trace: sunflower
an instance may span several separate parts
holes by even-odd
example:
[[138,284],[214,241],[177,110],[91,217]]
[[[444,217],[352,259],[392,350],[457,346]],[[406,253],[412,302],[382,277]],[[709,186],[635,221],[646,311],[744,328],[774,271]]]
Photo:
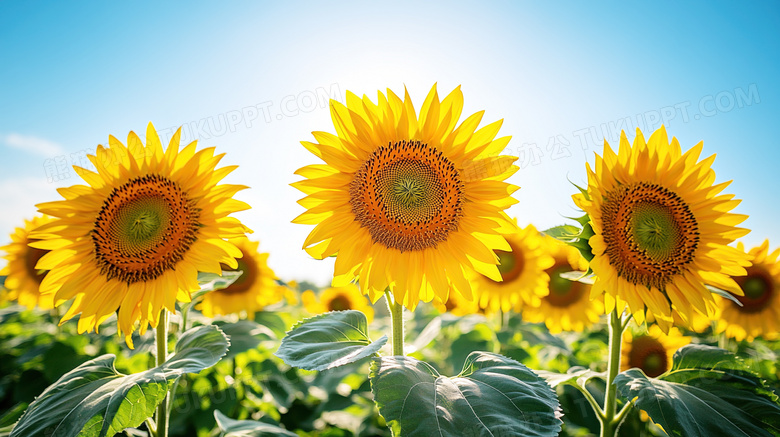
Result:
[[328,288],[321,292],[319,298],[315,294],[312,290],[307,290],[302,294],[301,298],[305,308],[309,312],[313,314],[320,314],[332,311],[357,310],[363,312],[366,316],[369,322],[373,319],[374,312],[368,301],[355,284],[349,284],[342,287],[334,287]]
[[668,334],[664,333],[658,325],[653,324],[648,327],[647,333],[633,334],[629,328],[623,337],[621,371],[627,370],[631,368],[640,368],[648,377],[656,377],[670,370],[674,353],[680,348],[690,343],[691,338],[682,335],[676,327],[670,327]]
[[545,271],[549,278],[549,293],[541,298],[539,306],[523,306],[523,319],[529,322],[536,323],[544,322],[552,334],[564,331],[583,331],[585,327],[592,325],[597,322],[604,311],[603,304],[600,298],[590,300],[590,285],[577,281],[572,281],[561,277],[562,273],[587,270],[589,264],[575,248],[560,242],[550,237],[544,237],[548,240],[546,246],[555,263]]
[[313,131],[316,143],[303,141],[303,145],[326,163],[302,167],[295,173],[307,179],[291,184],[308,195],[298,202],[308,210],[292,222],[317,225],[304,242],[304,249],[317,260],[337,254],[332,286],[344,286],[358,276],[361,287],[375,303],[388,288],[397,301],[412,311],[420,300],[430,302],[435,295],[446,302],[451,288],[471,300],[471,286],[465,275],[474,269],[496,281],[501,279],[494,250],[511,250],[503,236],[516,228],[503,211],[516,202],[510,195],[519,188],[503,181],[518,169],[513,163],[517,158],[499,155],[509,141],[509,136],[495,139],[502,122],[495,122],[477,130],[484,111],[469,116],[456,128],[463,106],[463,97],[459,86],[440,102],[435,84],[423,103],[418,119],[408,93],[401,99],[389,89],[386,96],[378,92],[378,104],[347,92],[347,106],[331,100],[331,113],[337,135]]
[[48,271],[35,268],[38,261],[48,251],[31,247],[28,244],[36,240],[30,238],[30,232],[41,225],[52,222],[53,218],[45,215],[35,217],[31,220],[24,220],[24,226],[16,228],[11,237],[12,243],[0,249],[6,252],[5,259],[9,262],[0,274],[7,276],[4,283],[7,290],[7,300],[14,301],[29,308],[38,307],[42,309],[53,309],[52,295],[42,296],[38,288]]
[[510,250],[496,250],[495,252],[500,261],[499,270],[501,276],[500,280],[480,274],[474,275],[472,279],[476,289],[476,302],[488,313],[494,313],[500,310],[505,312],[513,309],[519,310],[521,306],[538,306],[542,297],[549,293],[548,285],[550,278],[546,270],[554,266],[554,260],[547,251],[545,238],[532,224],[524,228],[518,228],[518,231],[505,237],[510,245]]
[[228,287],[205,294],[198,308],[206,317],[213,317],[217,315],[225,315],[244,312],[250,316],[267,306],[281,301],[290,294],[289,289],[277,283],[277,277],[267,262],[269,253],[258,253],[259,242],[253,242],[244,237],[228,240],[242,251],[242,256],[237,260],[238,266],[233,268],[223,264],[222,269],[226,271],[242,271],[241,275]]
[[[730,300],[718,296],[718,319],[717,332],[726,332],[726,336],[734,338],[739,341],[746,339],[751,342],[755,337],[761,336],[767,339],[777,339],[780,335],[778,331],[780,316],[780,255],[780,247],[769,253],[769,240],[765,240],[760,246],[752,248],[748,253],[753,258],[752,265],[747,268],[747,275],[734,278],[745,294],[735,296],[741,306]],[[740,242],[736,248],[745,251],[744,245]]]
[[148,326],[157,327],[162,307],[173,313],[176,301],[190,302],[190,293],[199,289],[197,275],[198,271],[222,274],[221,263],[236,269],[241,252],[234,244],[223,239],[241,237],[248,229],[228,214],[250,208],[246,204],[231,197],[246,186],[217,184],[237,166],[215,168],[223,155],[214,155],[214,147],[196,151],[196,141],[179,150],[180,130],[176,132],[165,151],[151,122],[146,130],[146,146],[133,131],[129,133],[127,147],[110,135],[108,148],[99,144],[95,155],[88,155],[97,172],[73,166],[88,185],[78,185],[58,190],[65,199],[38,205],[39,211],[58,218],[32,232],[31,237],[42,240],[31,244],[39,249],[50,250],[38,263],[36,268],[50,270],[41,283],[41,294],[53,297],[55,306],[73,298],[73,303],[62,319],[63,323],[79,313],[78,332],[94,330],[118,309],[118,328],[132,348],[131,336],[136,322],[140,322],[140,334],[144,334]]
[[665,129],[661,126],[646,142],[639,128],[632,147],[622,132],[617,155],[605,141],[603,157],[596,155],[595,171],[587,164],[588,190],[573,196],[574,202],[588,214],[594,234],[589,240],[593,256],[590,265],[596,277],[590,296],[605,294],[606,311],[621,310],[627,306],[638,322],[642,323],[646,311],[652,313],[665,331],[673,322],[672,310],[677,311],[684,324],[689,325],[695,311],[706,314],[708,304],[714,301],[704,283],[742,295],[740,288],[729,275],[743,275],[749,262],[745,254],[727,245],[750,231],[736,226],[748,217],[728,212],[740,202],[731,195],[719,194],[730,182],[713,185],[715,174],[710,167],[714,160],[714,155],[699,162],[702,146],[701,142],[683,154],[676,137],[669,143]]

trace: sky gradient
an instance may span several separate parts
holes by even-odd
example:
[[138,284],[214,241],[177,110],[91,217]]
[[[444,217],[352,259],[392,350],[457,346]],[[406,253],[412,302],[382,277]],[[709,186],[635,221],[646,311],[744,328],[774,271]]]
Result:
[[327,283],[332,273],[332,260],[314,261],[300,248],[311,227],[289,223],[304,210],[294,202],[303,195],[287,184],[301,179],[293,174],[296,169],[319,161],[298,143],[312,138],[310,131],[334,131],[327,106],[328,97],[343,101],[347,90],[376,99],[377,90],[409,91],[417,110],[434,82],[443,96],[460,84],[465,98],[464,116],[485,109],[484,124],[503,118],[500,134],[513,136],[505,153],[518,156],[521,169],[510,181],[522,187],[510,214],[541,229],[566,222],[565,217],[578,215],[570,196],[577,190],[568,182],[585,183],[585,161],[592,162],[606,140],[616,144],[621,129],[632,139],[638,126],[648,135],[663,123],[686,150],[703,140],[705,156],[718,154],[714,164],[718,182],[734,180],[726,190],[744,201],[735,211],[751,215],[744,225],[753,231],[743,239],[750,248],[768,237],[773,248],[780,244],[778,195],[780,144],[774,130],[780,117],[780,2],[663,2],[641,7],[615,2],[491,2],[373,3],[199,2],[65,3],[7,0],[0,3],[0,232],[0,245],[8,242],[13,228],[36,213],[35,204],[60,198],[55,188],[82,183],[70,165],[79,163],[111,134],[124,141],[131,130],[143,135],[149,120],[168,138],[181,125],[185,142],[197,139],[200,147],[214,146],[226,155],[221,164],[241,165],[226,181],[252,187],[236,196],[254,208],[237,216],[255,231],[250,238],[261,241],[260,251],[270,252],[269,264],[281,278]]

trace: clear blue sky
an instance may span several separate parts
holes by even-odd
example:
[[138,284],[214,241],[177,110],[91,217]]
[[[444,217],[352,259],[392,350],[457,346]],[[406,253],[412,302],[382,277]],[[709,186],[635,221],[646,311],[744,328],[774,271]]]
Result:
[[254,207],[240,216],[270,255],[270,264],[284,279],[309,279],[324,284],[332,274],[332,261],[313,261],[299,248],[311,227],[289,223],[303,209],[294,202],[302,195],[287,185],[298,179],[292,171],[317,160],[298,144],[316,130],[333,131],[323,96],[342,99],[347,90],[375,97],[376,90],[408,88],[418,108],[434,81],[444,94],[460,83],[466,99],[464,114],[486,109],[485,121],[505,119],[501,133],[514,136],[506,152],[521,156],[522,169],[512,180],[523,188],[516,195],[521,202],[510,211],[520,222],[552,227],[575,213],[568,180],[585,181],[584,163],[600,148],[604,137],[613,142],[622,127],[633,137],[634,128],[654,129],[663,122],[686,149],[703,139],[705,154],[718,153],[714,166],[720,181],[735,180],[728,190],[744,201],[736,211],[750,215],[748,247],[769,237],[773,246],[780,246],[780,232],[774,224],[780,213],[777,191],[780,142],[775,131],[780,115],[780,4],[776,2],[659,2],[647,6],[622,2],[467,2],[409,3],[175,2],[55,2],[7,0],[0,2],[0,218],[0,244],[7,242],[12,228],[35,213],[34,204],[59,198],[54,189],[80,182],[69,166],[112,134],[123,140],[131,129],[142,134],[150,120],[162,131],[184,124],[185,137],[227,153],[223,163],[242,166],[229,179],[253,187],[239,196]]

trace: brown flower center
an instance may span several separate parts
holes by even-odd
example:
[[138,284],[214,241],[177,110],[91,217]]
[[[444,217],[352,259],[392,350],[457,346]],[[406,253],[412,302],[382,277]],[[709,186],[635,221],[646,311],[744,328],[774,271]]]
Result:
[[[28,246],[27,245],[24,255],[25,266],[28,276],[40,284],[48,272],[47,270],[36,269],[36,265],[39,260],[44,255],[49,252],[48,250],[40,249]],[[33,239],[29,239],[28,244],[38,241],[40,240]]]
[[693,259],[700,239],[697,221],[689,207],[682,198],[675,193],[657,184],[642,182],[618,186],[608,193],[602,206],[603,236],[606,247],[606,252],[611,264],[621,277],[634,284],[641,284],[663,290],[675,275],[680,274]]
[[259,270],[256,261],[250,256],[248,256],[244,253],[242,258],[237,259],[237,268],[233,269],[226,265],[222,264],[221,265],[223,271],[241,271],[242,273],[232,284],[225,288],[217,291],[217,292],[228,295],[245,293],[254,285],[259,278]]
[[497,284],[506,285],[510,284],[521,276],[524,270],[526,264],[523,250],[515,244],[508,241],[511,251],[504,251],[498,250],[494,251],[499,260],[499,264],[497,267],[502,278],[503,282],[497,282],[490,279],[493,283]]
[[98,266],[102,275],[110,279],[116,278],[127,283],[153,280],[169,270],[173,270],[197,238],[200,210],[195,207],[196,202],[186,196],[175,182],[158,175],[146,175],[132,179],[123,185],[114,189],[105,201],[94,223],[94,228],[91,234]]
[[633,338],[629,355],[629,367],[633,367],[640,368],[648,377],[656,377],[666,372],[669,368],[668,357],[667,352],[663,345],[656,339],[647,335],[642,335]]
[[373,241],[386,247],[406,251],[422,250],[432,247],[445,240],[450,232],[457,230],[462,211],[463,198],[462,193],[463,186],[456,168],[439,150],[417,141],[402,141],[380,147],[360,166],[350,186],[350,203],[357,222],[368,229]]
[[341,311],[353,309],[351,307],[351,302],[348,297],[342,294],[338,294],[331,299],[327,304],[328,311]]
[[764,310],[770,303],[772,297],[776,291],[775,281],[770,273],[764,267],[755,265],[747,268],[747,276],[740,276],[732,278],[739,284],[745,294],[744,296],[735,296],[742,304],[742,306],[735,305],[740,312],[749,313],[758,313]]

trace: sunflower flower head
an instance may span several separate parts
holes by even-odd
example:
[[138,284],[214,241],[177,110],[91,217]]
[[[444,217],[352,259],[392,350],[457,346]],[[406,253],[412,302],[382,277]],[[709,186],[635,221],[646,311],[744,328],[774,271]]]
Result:
[[334,287],[328,288],[321,292],[319,297],[311,290],[306,290],[301,296],[302,301],[306,310],[310,313],[315,314],[320,314],[333,311],[357,310],[365,314],[369,322],[373,319],[374,311],[366,298],[355,284],[349,284],[342,287]]
[[[770,340],[777,339],[780,335],[780,247],[770,252],[769,240],[765,240],[762,244],[751,249],[748,253],[752,259],[752,265],[748,267],[746,276],[733,277],[743,291],[743,295],[734,295],[740,304],[722,297],[717,298],[718,303],[717,330],[739,341],[746,339],[750,341],[760,336]],[[745,251],[744,245],[740,242],[736,247],[740,250]]]
[[268,264],[269,253],[258,253],[259,242],[250,241],[245,236],[228,240],[241,250],[242,256],[237,261],[237,267],[222,265],[223,271],[242,271],[241,275],[228,287],[205,294],[202,301],[197,308],[207,317],[213,317],[217,315],[224,315],[245,313],[250,317],[270,305],[280,302],[289,296],[292,291],[277,282],[278,278]]
[[702,142],[683,154],[676,137],[669,142],[665,128],[661,126],[646,142],[639,128],[632,146],[622,132],[618,154],[605,142],[603,156],[596,155],[595,167],[587,166],[588,186],[586,191],[573,196],[574,202],[588,214],[594,234],[588,241],[594,255],[589,264],[596,277],[591,296],[605,295],[606,312],[627,307],[640,324],[645,320],[645,312],[652,313],[660,326],[666,330],[674,323],[673,311],[678,312],[683,324],[689,325],[695,311],[707,315],[707,305],[715,301],[704,283],[741,295],[742,291],[730,275],[743,275],[749,262],[747,256],[728,244],[750,231],[736,226],[748,217],[730,212],[739,202],[730,195],[721,193],[731,182],[714,184],[715,174],[711,168],[715,155],[699,160]]
[[691,338],[685,336],[675,327],[671,327],[666,335],[658,325],[652,324],[645,333],[634,333],[630,328],[626,331],[623,338],[621,366],[621,372],[633,368],[640,368],[648,377],[656,377],[670,370],[674,353],[680,348],[690,343]]
[[559,333],[563,331],[582,331],[587,327],[598,322],[600,315],[604,312],[602,298],[590,300],[590,285],[579,281],[573,281],[560,276],[565,273],[576,271],[584,271],[588,270],[588,264],[578,250],[546,235],[546,249],[553,259],[555,263],[544,271],[549,277],[549,293],[541,297],[538,306],[527,305],[523,307],[523,319],[532,323],[545,323],[551,333]]
[[296,173],[306,179],[291,184],[307,195],[298,202],[307,210],[295,219],[295,223],[316,225],[304,243],[304,249],[318,260],[336,254],[333,287],[345,286],[357,277],[361,288],[374,303],[389,288],[397,301],[412,311],[420,301],[431,302],[435,296],[445,303],[451,289],[472,300],[471,287],[466,275],[475,270],[497,281],[502,280],[494,250],[511,250],[503,235],[514,232],[515,226],[503,211],[516,202],[510,195],[519,188],[503,181],[519,169],[512,164],[517,158],[500,155],[510,137],[495,138],[502,122],[495,122],[478,129],[484,111],[473,114],[458,124],[463,106],[463,97],[459,86],[441,101],[434,85],[424,102],[418,115],[407,92],[402,99],[390,90],[385,94],[379,93],[376,103],[348,92],[346,106],[331,100],[331,114],[337,134],[314,132],[315,141],[301,143],[325,163],[300,168]]
[[16,301],[20,304],[29,308],[38,307],[42,309],[53,309],[52,295],[41,295],[39,288],[42,281],[49,271],[36,268],[38,260],[49,251],[28,246],[36,240],[30,237],[30,232],[40,226],[51,222],[54,218],[44,215],[35,217],[31,220],[24,220],[24,227],[17,227],[11,237],[11,243],[1,248],[6,253],[4,257],[9,263],[0,271],[0,275],[6,276],[5,285],[7,292],[6,298],[11,301]]
[[539,306],[541,298],[549,294],[548,286],[550,278],[547,270],[554,266],[554,260],[546,246],[548,243],[543,235],[531,224],[523,228],[518,228],[518,232],[505,236],[509,245],[509,250],[496,250],[495,253],[499,260],[500,281],[482,274],[475,274],[473,280],[476,290],[476,301],[486,313],[494,313],[500,311],[518,310],[522,307],[529,306]]
[[36,268],[50,271],[40,285],[41,294],[52,298],[57,307],[72,298],[73,303],[62,319],[61,324],[79,314],[78,332],[94,330],[117,310],[118,328],[131,348],[135,323],[140,323],[140,334],[144,334],[149,325],[157,327],[162,307],[173,313],[176,301],[190,302],[190,293],[199,289],[197,275],[199,271],[221,274],[221,263],[236,269],[241,250],[225,239],[239,237],[250,231],[230,214],[250,207],[231,197],[246,186],[219,184],[236,166],[216,167],[224,154],[215,155],[214,147],[196,151],[196,141],[179,150],[180,130],[175,133],[165,150],[155,130],[150,122],[146,134],[146,145],[133,131],[128,135],[127,146],[110,135],[108,147],[99,144],[95,155],[87,155],[97,171],[73,167],[86,183],[57,190],[65,199],[37,205],[40,211],[56,218],[52,222],[41,226],[31,233],[31,238],[40,239],[31,246],[50,251],[39,260]]

